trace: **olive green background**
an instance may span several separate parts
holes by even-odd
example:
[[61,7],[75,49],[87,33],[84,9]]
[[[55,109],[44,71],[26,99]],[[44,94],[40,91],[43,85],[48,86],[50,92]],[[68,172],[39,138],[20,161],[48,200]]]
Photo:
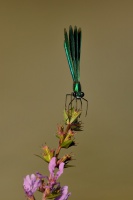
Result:
[[[81,78],[82,88],[85,93],[85,97],[88,101],[89,105],[87,118],[85,115],[85,104],[82,116],[82,120],[84,127],[84,131],[76,135],[77,146],[62,152],[63,153],[72,153],[75,160],[71,163],[77,167],[66,169],[60,180],[63,185],[68,185],[72,195],[69,199],[78,200],[133,200],[133,1],[110,1],[102,0],[70,1],[22,0],[24,1],[0,1],[0,174],[0,199],[21,200],[25,199],[22,186],[24,176],[38,171],[44,175],[48,175],[47,164],[33,154],[40,154],[42,145],[46,143],[51,147],[56,147],[57,141],[55,134],[57,130],[57,124],[63,123],[63,113],[65,98],[65,94],[72,92],[72,79],[69,70],[63,46],[64,36],[64,28],[69,28],[69,25],[76,25],[82,28],[81,71]],[[42,198],[40,194],[37,194],[38,199]]]

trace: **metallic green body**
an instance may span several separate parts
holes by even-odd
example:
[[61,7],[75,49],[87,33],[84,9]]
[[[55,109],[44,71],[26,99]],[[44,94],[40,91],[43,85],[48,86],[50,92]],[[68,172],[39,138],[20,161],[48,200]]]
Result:
[[83,94],[82,95],[79,93],[82,93],[81,89],[80,78],[80,63],[81,45],[81,31],[80,27],[77,31],[77,27],[75,25],[74,30],[73,30],[71,26],[69,28],[69,37],[65,28],[64,33],[64,38],[65,38],[64,42],[64,46],[68,63],[70,71],[72,76],[73,82],[73,91],[75,94],[77,98],[82,98]]
[[76,92],[81,92],[81,86],[80,82],[73,82],[73,91]]
[[[73,91],[71,94],[67,94],[66,97],[65,106],[66,108],[67,96],[70,95],[71,95],[71,100],[68,106],[71,105],[72,107],[72,103],[76,98],[76,106],[77,104],[77,99],[79,99],[81,103],[81,110],[82,108],[82,101],[81,99],[85,100],[87,104],[86,114],[87,116],[88,102],[84,97],[84,93],[82,91],[80,81],[80,63],[81,45],[81,28],[77,29],[76,25],[74,28],[74,31],[70,25],[69,30],[69,35],[66,30],[65,28],[64,31],[64,46],[67,59],[69,67],[73,81]],[[73,99],[72,97],[73,95]]]

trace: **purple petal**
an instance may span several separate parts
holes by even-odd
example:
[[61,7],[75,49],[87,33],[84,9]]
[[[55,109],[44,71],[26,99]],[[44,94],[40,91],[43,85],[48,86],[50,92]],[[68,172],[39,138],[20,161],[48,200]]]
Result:
[[56,159],[57,158],[53,157],[50,162],[49,165],[49,171],[52,177],[54,176],[54,172],[56,165]]
[[63,162],[59,165],[59,169],[57,173],[56,174],[56,180],[60,177],[64,170],[64,163]]
[[30,175],[32,176],[28,175],[24,178],[24,181],[23,185],[25,193],[29,196],[32,196],[39,187],[41,184],[40,180],[38,179],[37,178],[34,174]]
[[61,193],[62,193],[60,197],[59,195],[56,199],[55,197],[55,200],[67,200],[68,198],[71,194],[72,193],[68,193],[68,186],[63,186],[61,190],[62,190]]
[[37,171],[36,176],[40,179],[44,179],[44,178],[48,180],[48,176],[45,176],[41,174],[38,172]]

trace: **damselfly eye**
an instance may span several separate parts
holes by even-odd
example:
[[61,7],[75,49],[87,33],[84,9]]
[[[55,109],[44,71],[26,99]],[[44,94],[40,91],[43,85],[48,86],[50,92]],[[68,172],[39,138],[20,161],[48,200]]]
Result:
[[73,92],[73,96],[76,97],[77,97],[77,93],[75,92]]
[[83,98],[84,96],[84,92],[81,92],[80,97]]

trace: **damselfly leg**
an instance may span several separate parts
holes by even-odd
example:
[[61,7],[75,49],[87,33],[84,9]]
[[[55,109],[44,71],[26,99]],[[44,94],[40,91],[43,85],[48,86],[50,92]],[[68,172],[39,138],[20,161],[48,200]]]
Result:
[[[83,97],[81,98],[77,98],[73,96],[73,93],[69,94],[66,94],[65,105],[65,109],[68,110],[72,110],[73,106],[75,109],[76,110],[82,110],[82,99],[85,101],[86,101],[86,112],[85,116],[87,116],[88,106],[88,101],[84,98]],[[69,95],[70,97],[70,101],[67,105],[67,101]],[[80,102],[80,106],[78,106],[78,102]],[[75,100],[75,104],[73,104],[74,102]]]

